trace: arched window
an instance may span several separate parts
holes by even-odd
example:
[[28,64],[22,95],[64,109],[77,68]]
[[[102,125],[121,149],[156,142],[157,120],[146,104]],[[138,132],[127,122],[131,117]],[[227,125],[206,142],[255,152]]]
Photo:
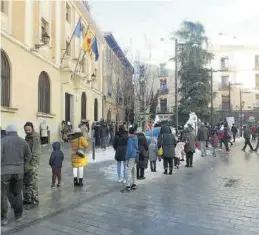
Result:
[[43,71],[40,75],[39,77],[38,88],[38,111],[44,113],[50,113],[50,84],[49,77],[47,73]]
[[10,65],[6,54],[2,49],[1,52],[1,106],[8,107],[10,107]]
[[87,106],[86,101],[86,94],[84,91],[81,96],[81,120],[84,120],[82,119],[86,120],[86,104]]
[[98,101],[95,97],[94,106],[94,121],[98,121]]

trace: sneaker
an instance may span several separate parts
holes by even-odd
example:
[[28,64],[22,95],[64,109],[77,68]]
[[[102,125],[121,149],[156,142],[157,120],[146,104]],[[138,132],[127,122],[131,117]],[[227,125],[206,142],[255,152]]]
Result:
[[187,165],[185,165],[186,168],[187,166],[187,168],[191,166]]
[[167,175],[167,170],[166,171],[165,169],[164,174]]
[[120,178],[119,177],[117,181],[120,183],[124,182],[122,181],[124,180]]
[[19,216],[15,216],[16,221],[19,222],[23,219],[23,215],[17,215]]
[[136,190],[137,188],[136,184],[132,184],[131,188],[132,190]]
[[61,185],[62,184],[57,184],[57,187],[60,187]]
[[51,187],[53,190],[56,186],[55,185],[51,185]]
[[8,223],[7,219],[3,218],[1,220],[1,224],[2,226],[6,226]]
[[131,187],[128,186],[126,187],[120,191],[122,193],[126,193],[131,191]]
[[171,171],[170,169],[169,175],[172,175],[173,173],[172,169]]

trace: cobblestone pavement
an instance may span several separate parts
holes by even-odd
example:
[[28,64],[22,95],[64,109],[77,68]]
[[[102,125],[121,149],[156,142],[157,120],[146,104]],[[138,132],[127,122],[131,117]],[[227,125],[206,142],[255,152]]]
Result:
[[[103,179],[102,173],[96,174],[96,179],[90,179],[91,188],[85,187],[82,192],[73,194],[75,203],[63,210],[32,223],[16,224],[11,225],[18,231],[9,230],[9,234],[26,235],[38,235],[77,234],[92,235],[96,234],[103,235],[153,235],[157,234],[170,235],[203,235],[207,234],[216,235],[254,235],[259,234],[259,183],[258,178],[259,154],[253,153],[242,153],[240,145],[233,148],[230,154],[221,153],[215,158],[208,156],[197,161],[194,168],[181,169],[171,176],[164,175],[140,185],[136,191],[125,194],[119,192],[120,186],[109,180]],[[52,205],[55,209],[68,191],[63,189],[54,193],[58,200],[52,201]],[[90,170],[91,176],[101,166],[96,165]]]

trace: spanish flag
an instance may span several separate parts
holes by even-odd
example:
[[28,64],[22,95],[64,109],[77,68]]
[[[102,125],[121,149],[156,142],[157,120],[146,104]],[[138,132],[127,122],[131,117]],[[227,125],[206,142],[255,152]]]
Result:
[[92,35],[90,29],[88,28],[83,39],[83,46],[82,46],[84,51],[90,53],[88,54],[92,55]]

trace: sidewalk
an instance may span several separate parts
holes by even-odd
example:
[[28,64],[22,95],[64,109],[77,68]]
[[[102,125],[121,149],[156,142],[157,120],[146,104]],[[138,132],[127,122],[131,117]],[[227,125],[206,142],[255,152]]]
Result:
[[[60,189],[51,189],[51,169],[48,165],[49,157],[51,150],[48,146],[44,147],[39,170],[39,184],[40,204],[39,208],[24,212],[25,218],[20,224],[13,221],[13,214],[10,208],[8,217],[10,222],[8,226],[2,228],[3,234],[11,234],[15,231],[33,224],[74,208],[78,207],[82,204],[86,203],[101,197],[114,191],[117,192],[121,189],[123,185],[116,182],[117,178],[116,171],[116,163],[114,159],[114,151],[111,146],[104,151],[100,149],[96,149],[96,160],[93,162],[91,153],[88,154],[89,164],[87,168],[85,168],[84,183],[84,188],[74,188],[71,161],[71,150],[69,144],[65,144],[61,146],[65,154],[65,158],[62,170],[62,185]],[[163,166],[162,161],[158,163],[158,172],[154,173],[147,169],[146,172],[146,180],[138,181],[138,185],[146,185],[153,181],[161,179],[167,179],[168,176],[163,175]],[[194,165],[196,169],[205,163],[206,159],[200,157],[200,152],[198,149],[194,156]],[[186,162],[183,162],[179,170],[175,169],[173,177],[179,173],[188,170],[183,168]],[[208,157],[211,158],[210,154]]]
[[[258,153],[241,152],[242,142],[232,147],[230,152],[219,151],[217,157],[208,156],[203,158],[199,157],[198,152],[195,156],[195,167],[180,169],[172,176],[164,175],[159,171],[156,179],[149,180],[151,175],[147,175],[147,180],[144,180],[136,191],[124,195],[119,192],[121,185],[105,178],[99,170],[114,163],[114,161],[106,161],[102,163],[90,164],[86,172],[86,181],[90,180],[86,189],[74,190],[69,187],[70,197],[74,200],[61,210],[57,210],[57,206],[62,204],[60,195],[67,196],[61,190],[53,190],[52,206],[56,211],[38,220],[12,224],[13,228],[16,224],[16,229],[4,234],[27,235],[115,235],[155,235],[159,234],[168,235],[251,235],[259,234],[259,208],[258,193],[259,188]],[[40,213],[34,210],[36,217]],[[51,191],[48,187],[46,190]]]

